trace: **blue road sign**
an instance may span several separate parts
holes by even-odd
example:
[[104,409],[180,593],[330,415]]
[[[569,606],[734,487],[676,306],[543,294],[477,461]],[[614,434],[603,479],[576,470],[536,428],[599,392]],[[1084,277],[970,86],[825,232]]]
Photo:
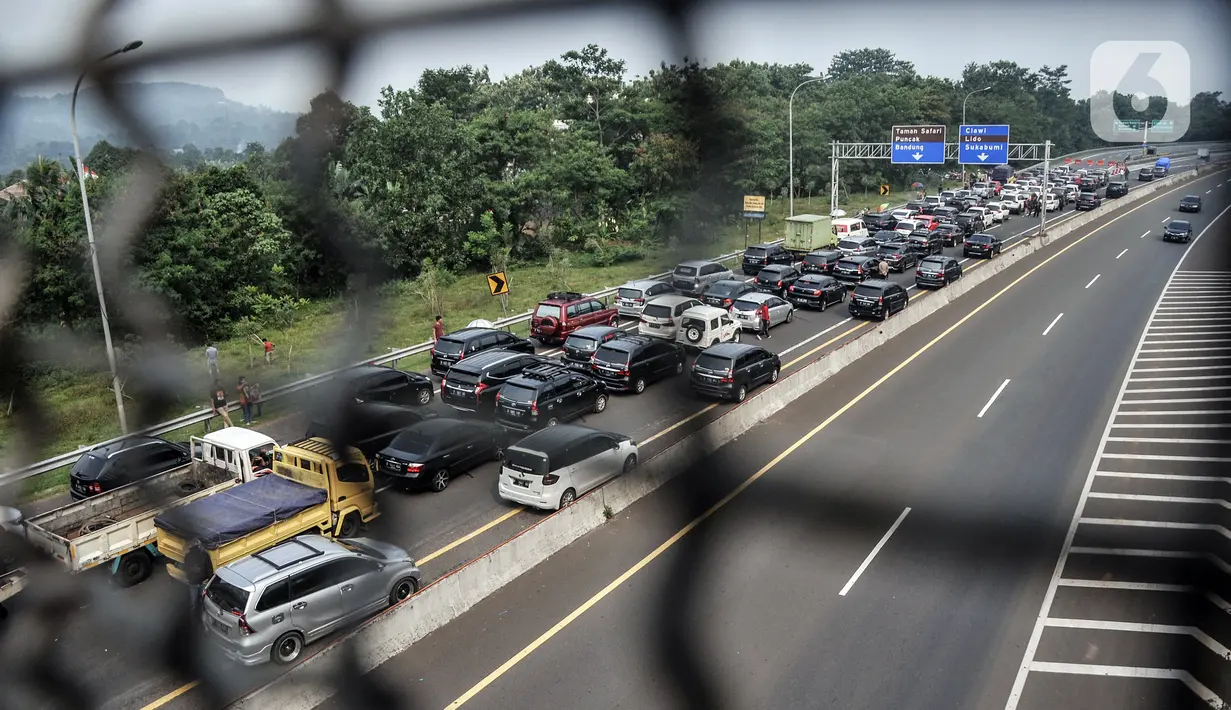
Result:
[[891,136],[891,164],[943,164],[945,160],[945,140],[946,126],[917,125],[915,126],[893,126]]
[[981,165],[992,166],[1006,164],[1008,160],[1008,149],[1010,130],[1009,125],[961,125],[959,132],[959,146],[958,155],[959,163],[965,165]]

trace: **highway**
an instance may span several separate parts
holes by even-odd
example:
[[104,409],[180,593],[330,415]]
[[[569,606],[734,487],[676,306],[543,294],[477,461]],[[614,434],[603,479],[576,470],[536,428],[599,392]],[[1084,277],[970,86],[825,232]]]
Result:
[[[382,490],[381,505],[385,514],[369,534],[402,544],[419,560],[428,582],[472,559],[541,518],[541,513],[520,510],[499,500],[495,493],[496,468],[490,464],[454,481],[443,494],[404,493],[394,489]],[[659,451],[722,413],[727,405],[707,402],[692,395],[685,377],[654,384],[644,396],[615,396],[604,414],[587,417],[585,423],[631,435],[642,444],[643,458]],[[161,708],[187,706],[197,701],[194,692],[185,692],[172,698],[167,695],[184,688],[184,680],[156,674],[122,654],[108,652],[97,646],[108,636],[80,619],[73,619],[59,641],[79,649],[73,652],[92,659],[81,671],[87,682],[108,688],[110,708],[142,708],[157,702]],[[870,324],[849,319],[843,307],[822,312],[798,311],[795,323],[777,328],[766,346],[782,354],[785,371],[790,372],[864,331]],[[170,599],[178,602],[184,591],[163,574],[156,574],[152,580],[121,594],[151,606]],[[1017,217],[993,231],[1004,235],[1006,249],[1034,231],[1038,222]],[[303,431],[305,422],[295,416],[274,422],[266,431],[281,441],[293,440]],[[886,445],[882,431],[893,431],[890,438],[911,437],[909,425],[886,421],[886,426],[868,434],[869,445],[878,450]],[[248,687],[269,677],[273,669],[236,672],[240,686]],[[992,326],[985,326],[982,336],[998,349],[1003,336]],[[913,287],[913,271],[893,278],[910,285],[912,298],[928,297]],[[1175,160],[1177,169],[1196,163],[1193,158]],[[1075,214],[1071,208],[1058,216],[1057,220],[1070,219]],[[964,268],[976,268],[982,262],[965,260]],[[951,314],[943,312],[929,320],[945,321]],[[924,415],[919,425],[926,423],[931,415]],[[833,404],[832,394],[822,401]],[[442,412],[452,411],[435,402]],[[1124,352],[1132,352],[1131,344],[1124,346]],[[953,367],[962,367],[958,356]],[[856,371],[873,366],[860,364]],[[988,338],[989,328],[997,337]]]
[[[783,411],[372,673],[373,679],[434,708],[677,707],[687,686],[675,676],[690,647],[662,643],[674,629],[687,635],[711,694],[693,707],[1005,708],[1039,618],[1092,619],[1115,623],[1189,627],[1202,619],[1148,608],[1140,597],[1108,603],[1107,596],[1145,592],[1071,585],[1039,614],[1095,454],[1103,454],[1105,421],[1124,422],[1117,395],[1146,326],[1165,327],[1150,315],[1186,247],[1160,241],[1161,224],[1174,216],[1179,194],[1211,192],[1193,225],[1202,234],[1184,268],[1231,272],[1223,256],[1231,245],[1230,187],[1224,171],[1030,256],[799,400]],[[1184,635],[1099,629],[1071,621],[1049,625],[1026,662],[1169,668],[1193,657],[1152,637]],[[1029,672],[1020,708],[1167,708],[1196,699],[1180,682],[1053,673]],[[1111,535],[1081,529],[1072,551],[1095,546],[1186,550],[1199,556],[1219,544],[1216,533],[1198,541],[1161,528],[1130,526],[1131,531]],[[1080,520],[1114,517],[1212,524],[1218,514],[1196,512],[1200,505],[1170,503],[1150,514],[1143,501],[1086,497],[1086,508]],[[1132,557],[1115,567],[1067,564],[1066,579],[1131,579]],[[1231,665],[1214,657],[1189,667],[1226,696]],[[1231,645],[1226,626],[1214,620],[1201,631],[1216,644]],[[1160,568],[1153,568],[1152,583],[1202,584]],[[1197,479],[1185,497],[1210,499],[1212,483]],[[1192,463],[1170,469],[1173,476],[1209,474]],[[1158,466],[1120,463],[1114,470],[1148,472]],[[1134,490],[1146,496],[1163,484],[1136,482]],[[758,480],[735,497],[723,498],[750,476]],[[1132,377],[1153,369],[1136,360]]]

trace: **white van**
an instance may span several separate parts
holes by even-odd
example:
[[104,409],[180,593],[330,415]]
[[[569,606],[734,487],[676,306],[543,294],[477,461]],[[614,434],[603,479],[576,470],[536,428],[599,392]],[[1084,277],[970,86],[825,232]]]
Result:
[[738,342],[741,326],[732,319],[730,312],[724,309],[711,306],[695,306],[685,311],[681,317],[681,325],[677,334],[677,342],[687,349],[702,350],[720,342]]
[[869,233],[863,221],[858,218],[834,218],[832,222],[831,232],[840,240],[850,238],[860,238],[867,237]]
[[556,510],[568,506],[579,497],[621,473],[628,473],[637,465],[638,447],[628,436],[573,424],[560,424],[531,434],[505,450],[498,485],[498,493],[503,500],[544,510]]

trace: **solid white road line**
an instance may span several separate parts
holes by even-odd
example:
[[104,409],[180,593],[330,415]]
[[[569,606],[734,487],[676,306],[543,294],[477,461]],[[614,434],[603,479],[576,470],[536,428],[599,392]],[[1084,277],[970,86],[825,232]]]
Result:
[[1194,475],[1127,472],[1099,471],[1097,475],[1106,477],[1133,478],[1156,480],[1225,483],[1231,483],[1231,478],[1212,476],[1204,476]]
[[[1231,385],[1226,386],[1196,387],[1162,388],[1141,388],[1128,390],[1129,393],[1171,392],[1191,392],[1220,391],[1231,390]],[[1141,400],[1131,399],[1133,400],[1124,400],[1127,402],[1136,402]]]
[[1045,673],[1088,676],[1180,681],[1204,702],[1212,708],[1221,707],[1221,698],[1198,681],[1189,672],[1179,669],[1170,669],[1049,662],[1034,662],[1029,665],[1028,670]]
[[1118,259],[1122,257],[1127,251],[1127,248],[1123,250],[1114,258]]
[[982,418],[990,408],[994,402],[1012,380],[1008,379],[1005,379],[996,390],[991,397],[979,412],[976,418]]
[[1098,274],[1083,288],[1088,289],[1100,278],[1101,274]]
[[1172,429],[1205,428],[1231,428],[1231,423],[1199,423],[1191,424],[1169,423],[1152,423],[1150,424],[1116,424],[1111,428],[1128,429]]
[[870,565],[874,558],[885,545],[891,536],[901,524],[911,510],[911,507],[906,507],[893,524],[876,545],[840,591],[838,596],[846,596],[849,591],[864,572]]
[[1059,321],[1064,314],[1061,311],[1055,318],[1047,327],[1042,333],[1045,337]]

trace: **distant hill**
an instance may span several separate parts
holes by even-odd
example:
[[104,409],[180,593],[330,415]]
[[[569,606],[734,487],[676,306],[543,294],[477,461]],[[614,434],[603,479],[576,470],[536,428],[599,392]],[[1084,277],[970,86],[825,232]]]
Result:
[[[191,144],[203,150],[210,148],[238,149],[250,142],[260,142],[271,150],[294,131],[296,114],[251,106],[230,100],[217,88],[179,82],[133,83],[124,84],[124,89],[138,112],[154,130],[157,148],[172,149]],[[38,156],[63,160],[72,155],[69,113],[71,93],[48,96],[15,96],[0,109],[0,173],[23,167]],[[81,150],[85,156],[100,139],[124,147],[133,142],[121,132],[104,109],[97,89],[85,88],[79,93],[77,113]]]

